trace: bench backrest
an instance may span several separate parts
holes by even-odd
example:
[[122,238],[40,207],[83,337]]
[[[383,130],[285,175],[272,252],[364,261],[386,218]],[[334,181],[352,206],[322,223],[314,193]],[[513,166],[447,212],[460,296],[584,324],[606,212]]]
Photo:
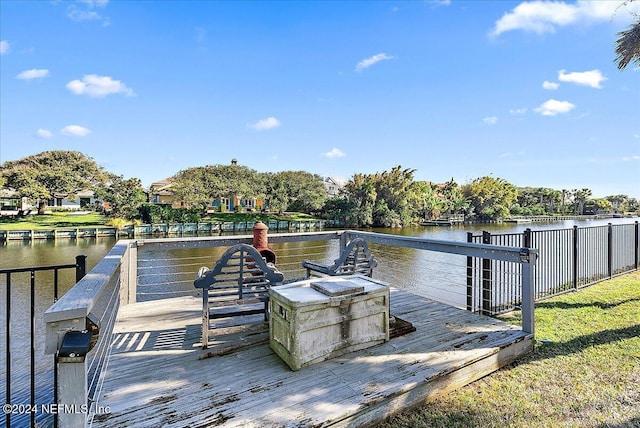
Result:
[[268,290],[270,286],[283,281],[284,275],[276,269],[274,265],[268,264],[260,254],[253,246],[246,244],[239,244],[227,249],[212,269],[201,268],[194,283],[194,287],[208,290],[209,297],[235,296],[239,299],[264,296],[268,296]]
[[371,277],[372,275],[373,268],[377,266],[377,262],[371,253],[365,240],[361,238],[355,238],[349,242],[345,248],[341,253],[339,258],[335,260],[333,267],[337,275],[358,274],[363,274]]

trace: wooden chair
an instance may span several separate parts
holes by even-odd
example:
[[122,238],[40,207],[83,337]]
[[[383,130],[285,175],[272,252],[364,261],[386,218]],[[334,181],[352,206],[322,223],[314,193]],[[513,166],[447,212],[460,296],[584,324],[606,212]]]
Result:
[[[202,317],[202,344],[204,349],[208,347],[210,328],[210,320],[219,318],[264,313],[266,322],[268,318],[268,310],[269,290],[270,286],[283,281],[284,277],[273,265],[267,262],[253,246],[246,244],[239,244],[230,248],[223,254],[211,271],[206,266],[199,270],[197,278],[194,282],[194,287],[202,289],[203,312]],[[232,310],[219,309],[224,307],[232,307]],[[262,303],[262,308],[255,305]]]
[[333,276],[341,275],[362,274],[372,278],[373,268],[377,266],[377,262],[371,253],[365,240],[361,238],[355,238],[349,242],[332,265],[324,265],[306,259],[302,261],[302,266],[307,270],[307,277],[328,275]]

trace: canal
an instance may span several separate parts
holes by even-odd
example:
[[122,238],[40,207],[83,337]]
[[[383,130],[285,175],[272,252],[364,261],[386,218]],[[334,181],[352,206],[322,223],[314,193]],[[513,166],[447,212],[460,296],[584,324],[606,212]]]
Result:
[[[373,276],[397,287],[456,306],[464,307],[466,297],[465,282],[466,257],[442,254],[406,248],[371,247],[379,264]],[[219,247],[183,250],[141,251],[139,255],[138,278],[138,300],[142,301],[182,295],[195,295],[193,280],[200,266],[212,267],[224,250]],[[73,263],[77,255],[87,255],[87,271],[97,264],[115,243],[114,238],[87,238],[85,239],[61,240],[8,241],[0,247],[0,269]],[[11,316],[12,404],[25,404],[29,402],[29,382],[30,276],[26,273],[12,276]],[[573,220],[551,223],[513,224],[481,224],[447,227],[428,226],[397,229],[371,229],[376,232],[453,241],[466,241],[468,232],[479,234],[483,231],[494,233],[521,233],[527,228],[534,230],[571,228],[575,225],[583,227],[633,223],[637,218],[631,219]],[[35,303],[36,321],[36,369],[38,376],[36,404],[51,403],[51,394],[46,385],[51,385],[52,357],[44,355],[44,327],[41,314],[53,303],[53,273],[37,272],[36,277]],[[285,274],[285,279],[304,275],[300,263],[303,257],[330,264],[338,253],[338,241],[333,240],[325,244],[312,241],[270,245],[278,256],[278,266]],[[5,344],[6,332],[6,278],[0,280],[0,341],[3,351],[0,356],[0,401],[5,402],[6,366]],[[59,273],[59,295],[73,286],[75,279],[75,270],[69,269]]]

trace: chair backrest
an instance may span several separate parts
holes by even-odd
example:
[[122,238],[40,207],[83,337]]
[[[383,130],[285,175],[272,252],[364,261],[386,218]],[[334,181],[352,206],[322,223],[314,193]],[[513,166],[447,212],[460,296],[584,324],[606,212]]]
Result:
[[334,264],[330,269],[334,271],[337,275],[360,274],[366,275],[370,277],[372,276],[373,268],[377,266],[377,262],[370,251],[367,242],[362,238],[355,238],[349,242],[341,253],[339,258],[335,260]]
[[213,269],[201,268],[194,283],[195,287],[209,290],[209,295],[215,294],[219,296],[236,296],[240,299],[267,294],[270,286],[283,281],[284,275],[276,269],[274,265],[267,263],[257,250],[253,246],[246,244],[238,244],[228,249],[217,262]]

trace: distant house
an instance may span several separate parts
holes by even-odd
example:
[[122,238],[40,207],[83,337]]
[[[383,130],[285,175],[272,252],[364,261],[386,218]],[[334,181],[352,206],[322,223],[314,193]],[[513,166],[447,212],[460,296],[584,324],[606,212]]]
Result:
[[0,190],[0,215],[5,216],[13,216],[17,215],[19,211],[24,210],[28,210],[34,207],[29,205],[26,197],[21,197],[17,191],[9,188],[5,188]]
[[333,197],[338,196],[340,191],[345,185],[345,181],[342,179],[334,177],[326,177],[323,179],[323,183],[327,192],[328,196]]
[[149,198],[149,202],[159,205],[170,206],[173,208],[183,208],[184,204],[180,201],[176,200],[174,192],[171,188],[173,184],[172,178],[165,178],[165,179],[155,182],[150,185]]
[[60,193],[55,194],[53,198],[47,200],[47,208],[61,208],[73,210],[78,210],[86,208],[90,205],[100,202],[95,197],[94,191],[85,190],[75,193],[76,194],[70,193],[66,194]]
[[[230,195],[227,197],[220,197],[213,200],[210,205],[210,211],[233,212],[237,210],[243,211],[246,210],[262,210],[264,207],[264,200],[256,198],[241,198],[235,195]],[[183,202],[176,200],[175,195],[172,189],[173,183],[172,178],[165,178],[165,179],[152,183],[150,187],[149,196],[149,202],[159,205],[170,206],[173,208],[186,208]]]
[[214,211],[228,212],[249,210],[253,211],[257,210],[261,210],[265,208],[264,200],[260,198],[241,198],[235,195],[231,195],[228,197],[222,197],[214,200],[211,205]]
[[[79,210],[87,208],[88,206],[99,202],[95,197],[94,191],[86,190],[75,193],[56,193],[53,198],[46,200],[45,210],[58,209]],[[25,211],[36,208],[29,203],[27,197],[20,197],[18,192],[13,189],[0,189],[0,209],[4,215],[8,212]]]

